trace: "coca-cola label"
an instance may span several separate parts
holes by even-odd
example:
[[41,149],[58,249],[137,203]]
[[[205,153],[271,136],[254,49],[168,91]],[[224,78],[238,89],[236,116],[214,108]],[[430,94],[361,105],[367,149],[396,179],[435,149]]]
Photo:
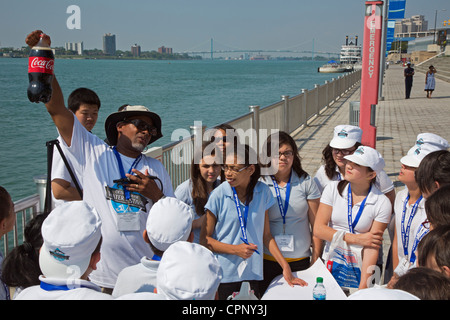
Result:
[[54,74],[54,60],[49,58],[41,57],[29,57],[28,73],[41,73]]

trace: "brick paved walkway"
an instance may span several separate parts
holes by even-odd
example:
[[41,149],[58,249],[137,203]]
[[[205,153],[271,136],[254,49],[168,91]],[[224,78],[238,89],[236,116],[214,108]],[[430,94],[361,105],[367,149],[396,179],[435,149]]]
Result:
[[[436,79],[436,88],[432,99],[427,99],[424,91],[425,79],[425,73],[416,72],[410,99],[406,100],[403,72],[403,68],[398,65],[393,65],[386,70],[383,89],[384,100],[378,102],[376,118],[377,134],[376,148],[383,156],[386,164],[385,171],[394,183],[397,192],[404,186],[397,179],[400,168],[400,160],[414,144],[419,133],[429,132],[437,134],[450,142],[450,83]],[[356,86],[309,123],[309,125],[294,136],[298,144],[303,168],[313,177],[321,164],[322,150],[332,139],[334,127],[341,124],[349,124],[349,109],[350,101],[360,101],[360,87]],[[383,250],[385,259],[389,249],[393,228],[387,229],[384,235]]]

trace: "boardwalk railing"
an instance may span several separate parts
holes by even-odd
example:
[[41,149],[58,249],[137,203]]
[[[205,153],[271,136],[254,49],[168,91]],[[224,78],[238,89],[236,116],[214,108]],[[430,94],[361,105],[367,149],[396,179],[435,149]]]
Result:
[[[302,129],[312,119],[340,98],[361,80],[361,71],[354,71],[320,85],[316,84],[312,90],[302,89],[302,93],[293,97],[281,96],[281,101],[262,108],[256,105],[249,106],[249,112],[239,117],[226,122],[230,125],[245,132],[250,129],[257,134],[256,143],[259,147],[266,137],[259,136],[260,132],[265,132],[269,135],[274,130],[280,130],[294,134]],[[190,135],[179,141],[173,142],[163,146],[149,149],[146,154],[160,160],[164,165],[170,176],[174,189],[181,183],[190,177],[190,166],[194,152],[194,137],[204,133],[206,128],[198,126],[192,126]],[[9,250],[23,242],[23,230],[28,221],[39,212],[42,200],[39,195],[34,195],[15,202],[15,210],[18,218],[14,230],[0,239],[3,243],[3,255],[7,254]],[[41,190],[40,194],[45,196],[45,191]]]

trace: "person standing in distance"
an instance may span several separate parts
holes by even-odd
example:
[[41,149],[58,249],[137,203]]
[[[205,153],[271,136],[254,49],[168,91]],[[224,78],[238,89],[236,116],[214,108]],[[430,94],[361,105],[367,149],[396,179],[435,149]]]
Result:
[[413,77],[415,73],[414,69],[411,66],[411,62],[407,62],[407,67],[404,71],[405,83],[405,99],[409,99],[410,97],[411,90],[413,85]]

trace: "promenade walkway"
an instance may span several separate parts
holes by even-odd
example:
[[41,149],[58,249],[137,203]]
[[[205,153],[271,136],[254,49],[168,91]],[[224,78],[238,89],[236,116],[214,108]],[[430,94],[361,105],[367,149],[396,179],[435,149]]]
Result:
[[[425,74],[416,71],[410,99],[405,99],[404,92],[403,68],[398,65],[393,65],[386,70],[383,91],[384,101],[379,101],[376,117],[377,135],[376,148],[383,156],[386,163],[385,171],[391,178],[397,189],[403,186],[396,180],[400,167],[400,160],[415,143],[415,139],[419,133],[429,132],[437,134],[450,141],[450,83],[437,79],[436,88],[432,99],[427,99],[424,90]],[[293,137],[298,143],[303,168],[313,176],[321,164],[322,150],[332,140],[334,126],[349,123],[349,107],[350,101],[360,101],[360,87],[358,86],[349,91],[340,99],[320,115],[310,122],[307,127]]]
[[[397,178],[400,168],[400,160],[414,144],[419,133],[429,132],[437,134],[450,141],[450,83],[436,79],[436,88],[432,99],[427,99],[424,91],[425,79],[425,73],[416,72],[410,99],[405,99],[405,90],[403,72],[403,67],[395,65],[386,70],[383,89],[384,101],[379,101],[376,117],[377,135],[376,148],[383,156],[386,164],[385,171],[394,183],[397,193],[404,186]],[[350,101],[360,101],[360,87],[356,86],[309,123],[309,125],[294,136],[297,143],[302,161],[302,167],[313,177],[322,163],[322,150],[332,139],[334,127],[341,124],[349,124],[349,109]],[[385,231],[383,249],[385,258],[390,246],[389,229]]]

